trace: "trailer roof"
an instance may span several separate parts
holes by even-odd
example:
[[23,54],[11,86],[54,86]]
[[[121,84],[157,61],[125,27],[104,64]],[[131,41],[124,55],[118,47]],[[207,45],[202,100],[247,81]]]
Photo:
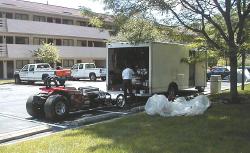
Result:
[[148,47],[152,45],[150,44],[171,44],[182,45],[186,45],[184,44],[177,43],[167,42],[156,42],[144,43],[136,44],[132,44],[128,42],[110,42],[112,43],[107,43],[107,47],[110,48],[122,48],[137,47]]

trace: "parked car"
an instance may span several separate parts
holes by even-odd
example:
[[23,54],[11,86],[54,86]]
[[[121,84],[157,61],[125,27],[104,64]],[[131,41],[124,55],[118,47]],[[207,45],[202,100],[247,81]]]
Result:
[[210,80],[211,75],[221,75],[222,80],[223,79],[227,79],[228,78],[230,74],[230,70],[226,67],[216,67],[212,68],[208,73],[207,71],[207,79]]
[[88,78],[92,81],[96,81],[97,78],[101,78],[102,81],[105,81],[106,79],[106,69],[104,68],[96,68],[95,64],[93,63],[80,63],[73,65],[73,67],[71,69],[71,75],[73,80],[78,80],[84,78]]
[[28,64],[23,67],[20,71],[16,71],[14,75],[15,81],[16,84],[20,84],[22,81],[26,81],[30,84],[33,84],[34,82],[41,81],[45,82],[46,79],[51,76],[57,76],[56,78],[60,85],[64,85],[65,81],[69,76],[70,78],[70,71],[71,70],[67,69],[56,70],[52,68],[51,67],[48,63],[38,63],[34,64]]
[[[250,73],[250,66],[245,66],[245,70],[246,68]],[[242,69],[242,66],[240,66],[239,69]]]

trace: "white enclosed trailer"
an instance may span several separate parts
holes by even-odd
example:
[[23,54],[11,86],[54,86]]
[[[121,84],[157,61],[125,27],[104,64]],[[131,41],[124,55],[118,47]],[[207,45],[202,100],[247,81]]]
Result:
[[195,53],[189,50],[186,46],[181,44],[165,43],[160,43],[155,42],[151,43],[135,45],[132,45],[128,43],[109,43],[107,46],[107,70],[108,74],[106,83],[108,90],[122,90],[122,81],[121,74],[123,69],[126,64],[129,64],[135,71],[144,72],[141,74],[132,81],[136,89],[137,93],[145,94],[145,93],[149,94],[167,92],[171,90],[175,92],[185,89],[195,87],[202,90],[206,85],[206,61],[201,62],[193,64],[188,64],[182,60],[186,58]]

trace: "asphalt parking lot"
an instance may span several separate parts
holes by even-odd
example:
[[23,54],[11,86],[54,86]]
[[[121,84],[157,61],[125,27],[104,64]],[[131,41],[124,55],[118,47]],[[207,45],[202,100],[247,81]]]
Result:
[[[123,109],[119,109],[113,106],[103,107],[95,108],[97,109],[87,110],[87,109],[82,111],[70,114],[68,118],[64,121],[56,123],[46,121],[46,120],[32,118],[26,111],[26,101],[30,95],[38,93],[39,89],[43,85],[39,84],[33,85],[29,85],[21,84],[23,85],[8,84],[0,85],[0,102],[1,106],[0,117],[0,138],[13,133],[17,133],[21,131],[26,130],[37,128],[43,128],[49,126],[50,130],[60,130],[72,127],[72,121],[93,116],[104,116],[109,113],[118,114],[124,114],[129,113],[130,109],[137,106],[144,105],[146,100],[135,104],[127,108]],[[66,86],[70,87],[74,87],[79,88],[77,87],[92,86],[97,87],[101,90],[106,91],[106,83],[101,81],[92,82],[84,80],[86,81],[67,81]],[[222,89],[229,89],[229,82],[222,82]],[[209,88],[210,84],[209,81],[205,93],[209,93]]]
[[[1,137],[3,138],[7,135],[12,135],[12,133],[16,133],[36,128],[43,128],[48,127],[52,130],[57,130],[64,129],[72,127],[72,122],[80,118],[86,118],[99,115],[100,116],[110,113],[117,114],[126,114],[131,107],[140,105],[140,103],[137,103],[131,106],[124,109],[119,109],[112,105],[104,107],[100,107],[93,109],[88,109],[73,113],[70,114],[68,118],[64,121],[56,123],[47,121],[42,119],[36,119],[31,117],[26,111],[26,102],[29,96],[35,94],[39,92],[39,88],[43,87],[40,83],[33,85],[28,85],[24,84],[20,85],[10,84],[0,85],[0,102],[1,106],[0,117],[0,144],[1,142]],[[106,82],[99,81],[91,82],[86,80],[84,81],[67,81],[66,84],[67,87],[77,87],[75,88],[89,86],[97,87],[101,90],[106,91]]]

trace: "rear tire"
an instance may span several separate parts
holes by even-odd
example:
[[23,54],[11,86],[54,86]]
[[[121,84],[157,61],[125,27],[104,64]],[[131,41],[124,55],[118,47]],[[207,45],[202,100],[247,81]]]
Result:
[[205,87],[199,87],[201,86],[197,87],[196,88],[198,92],[204,92],[205,91]]
[[93,73],[91,73],[89,77],[91,81],[96,81],[96,75]]
[[106,81],[106,77],[101,77],[102,82],[103,81]]
[[64,119],[68,114],[69,112],[69,104],[67,98],[61,95],[52,95],[50,96],[49,96],[45,103],[44,107],[45,117],[50,120],[55,121]]
[[174,101],[174,98],[175,100],[177,93],[178,95],[178,86],[174,83],[173,83],[169,85],[168,92],[167,96],[169,101]]
[[40,118],[44,116],[44,112],[43,108],[38,105],[36,100],[34,98],[35,95],[33,95],[29,97],[26,103],[26,109],[29,115],[36,118]]

